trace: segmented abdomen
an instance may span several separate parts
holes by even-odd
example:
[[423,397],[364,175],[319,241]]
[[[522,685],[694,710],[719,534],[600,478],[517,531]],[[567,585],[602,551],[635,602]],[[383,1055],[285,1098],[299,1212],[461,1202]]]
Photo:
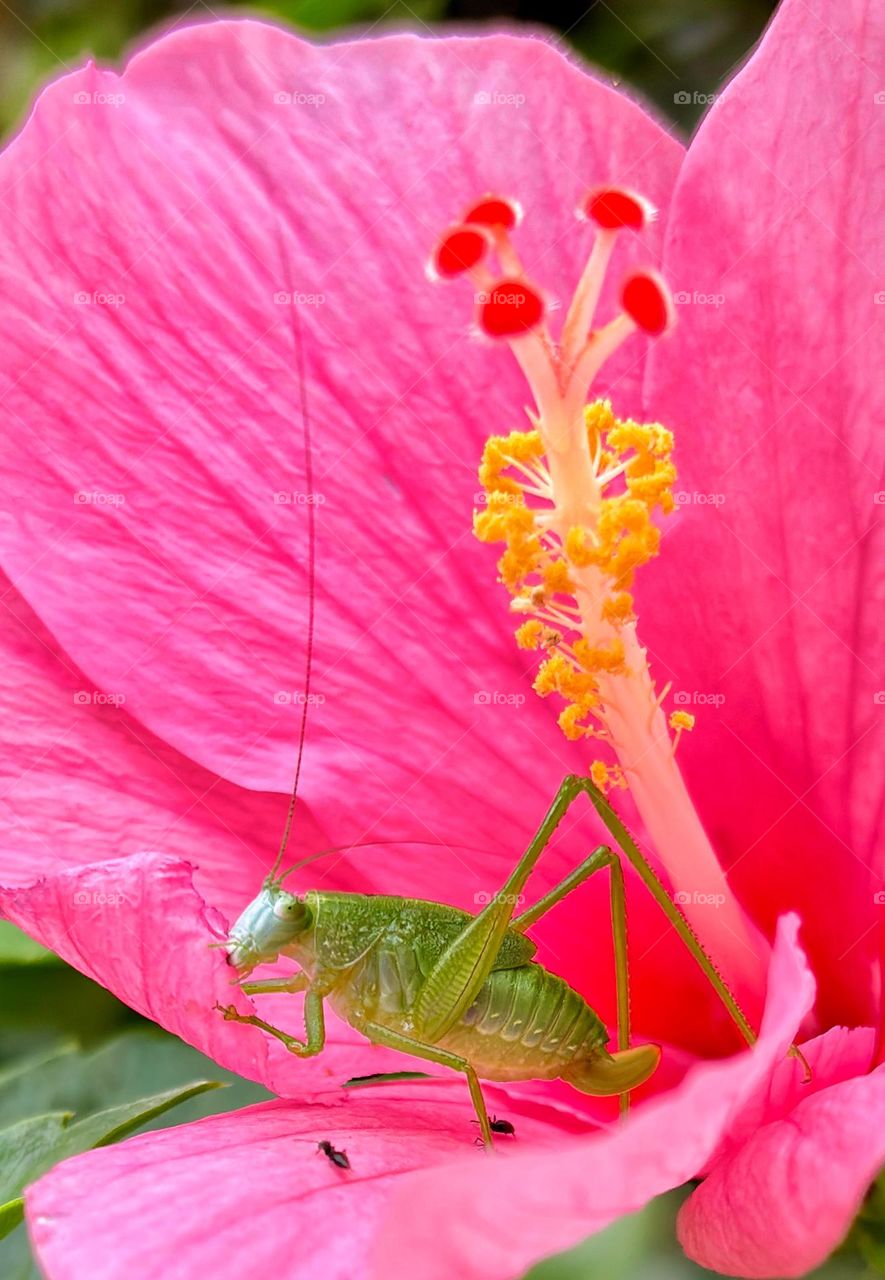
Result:
[[[493,971],[462,1018],[437,1044],[467,1059],[481,1076],[495,1081],[556,1078],[578,1062],[595,1057],[608,1041],[607,1029],[585,1000],[564,981],[535,962]],[[385,943],[371,948],[347,974],[346,981],[328,997],[336,1011],[357,1028],[371,1020],[411,1038],[421,1039],[413,1020],[413,1008],[429,964],[421,964],[413,943],[388,938]]]
[[561,978],[534,963],[492,973],[459,1023],[439,1043],[469,1060],[480,1075],[488,1079],[507,1080],[557,1077],[570,1063],[596,1055],[609,1039],[607,1029],[585,1000]]

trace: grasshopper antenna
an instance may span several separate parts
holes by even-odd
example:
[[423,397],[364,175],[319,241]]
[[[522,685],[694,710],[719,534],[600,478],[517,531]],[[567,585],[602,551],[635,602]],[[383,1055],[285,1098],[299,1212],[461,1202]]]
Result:
[[282,873],[277,882],[280,885],[290,874],[322,858],[338,853],[346,853],[352,850],[374,847],[382,848],[409,845],[418,845],[428,847],[438,847],[475,851],[475,846],[455,844],[439,840],[425,840],[405,838],[394,840],[362,840],[325,848],[315,852],[295,862]]
[[315,623],[316,512],[316,504],[313,500],[313,457],[310,416],[308,411],[303,333],[297,306],[293,305],[292,310],[296,373],[299,385],[299,407],[302,427],[308,539],[307,569],[308,577],[308,609],[302,708],[294,779],[280,846],[268,879],[273,881],[282,862],[293,827],[306,737],[313,659]]

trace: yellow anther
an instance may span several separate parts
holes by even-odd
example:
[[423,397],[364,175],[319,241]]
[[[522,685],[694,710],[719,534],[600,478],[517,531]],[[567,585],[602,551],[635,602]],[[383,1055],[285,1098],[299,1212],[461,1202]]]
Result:
[[582,526],[573,526],[567,533],[565,544],[565,553],[569,562],[576,567],[586,567],[596,562],[597,550],[589,542],[588,531]]
[[614,765],[608,765],[602,761],[596,760],[591,764],[589,772],[592,780],[599,789],[605,794],[613,788],[624,789],[628,786],[627,780],[620,766]]
[[567,562],[563,559],[556,559],[543,566],[542,577],[545,591],[551,595],[560,594],[574,595],[575,585],[570,576]]
[[516,494],[521,492],[518,482],[509,477],[500,475],[501,469],[484,461],[481,465],[479,473],[480,482],[488,494],[499,492]]
[[574,667],[564,654],[555,654],[542,663],[536,675],[533,688],[542,698],[554,693],[559,693],[565,696],[564,691],[568,688],[575,673]]
[[623,642],[619,638],[615,638],[608,647],[593,647],[585,638],[581,637],[574,642],[573,651],[578,662],[584,670],[593,673],[605,672],[621,674],[625,671]]
[[675,753],[679,743],[681,736],[684,731],[691,731],[695,723],[695,718],[692,714],[682,711],[673,711],[670,716],[668,722],[670,728],[675,731],[675,736],[672,746],[672,752]]
[[669,718],[669,725],[671,729],[680,730],[691,731],[695,724],[696,720],[694,715],[681,710],[672,712]]
[[617,626],[632,620],[634,616],[633,611],[633,599],[629,592],[621,591],[607,597],[602,606],[602,613],[603,619]]
[[585,717],[591,713],[591,709],[579,703],[569,703],[560,713],[558,717],[558,725],[566,738],[571,741],[577,741],[592,734],[592,730],[584,723]]
[[541,622],[536,619],[531,619],[522,624],[515,632],[515,636],[518,646],[523,649],[534,650],[540,647],[545,628]]

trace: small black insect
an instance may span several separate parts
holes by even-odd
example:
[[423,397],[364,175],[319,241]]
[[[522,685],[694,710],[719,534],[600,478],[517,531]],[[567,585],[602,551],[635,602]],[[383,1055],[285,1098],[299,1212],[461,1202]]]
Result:
[[343,1169],[350,1170],[351,1166],[349,1160],[345,1151],[336,1149],[328,1140],[323,1140],[318,1143],[317,1149],[325,1154],[330,1161],[339,1168]]
[[[499,1119],[493,1115],[490,1121],[490,1128],[492,1132],[500,1134],[515,1136],[515,1127],[509,1120],[503,1119]],[[479,1121],[473,1121],[475,1125]]]

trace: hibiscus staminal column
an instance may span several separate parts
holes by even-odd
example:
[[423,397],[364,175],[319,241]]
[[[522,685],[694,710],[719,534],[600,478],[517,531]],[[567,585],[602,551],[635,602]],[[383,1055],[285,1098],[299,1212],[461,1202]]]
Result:
[[592,324],[613,247],[625,229],[640,230],[654,213],[642,198],[626,190],[608,188],[590,191],[579,212],[596,226],[595,240],[557,341],[550,336],[544,294],[526,278],[511,237],[518,220],[517,206],[497,196],[486,196],[440,238],[431,266],[435,278],[467,277],[477,291],[477,326],[488,337],[508,344],[528,380],[535,402],[530,429],[488,440],[479,472],[487,503],[475,516],[475,532],[482,541],[506,544],[498,569],[521,621],[515,634],[520,647],[544,654],[533,686],[542,697],[554,696],[563,703],[558,723],[569,740],[594,739],[608,758],[593,760],[588,771],[602,789],[628,787],[685,915],[700,936],[711,933],[715,911],[715,959],[739,994],[760,991],[769,949],[735,899],[686,788],[675,755],[680,736],[694,727],[694,717],[679,709],[668,714],[664,706],[669,687],[657,691],[639,636],[631,588],[636,570],[658,553],[661,533],[651,517],[673,511],[673,434],[661,425],[618,420],[607,401],[588,402],[589,387],[603,363],[633,333],[662,337],[674,321],[671,299],[664,281],[652,270],[633,271],[621,284],[619,313],[600,328]]

